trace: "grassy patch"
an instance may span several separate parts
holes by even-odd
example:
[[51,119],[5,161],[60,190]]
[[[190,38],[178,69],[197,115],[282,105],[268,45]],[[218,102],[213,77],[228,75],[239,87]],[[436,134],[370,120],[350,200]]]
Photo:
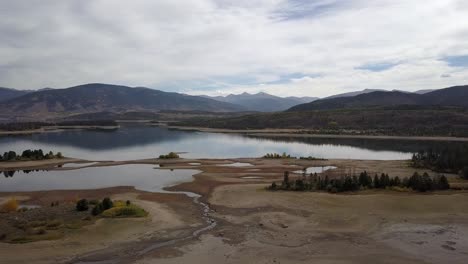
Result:
[[102,214],[103,217],[115,218],[134,217],[145,217],[149,214],[145,210],[135,205],[132,204],[127,206],[114,207],[104,211]]

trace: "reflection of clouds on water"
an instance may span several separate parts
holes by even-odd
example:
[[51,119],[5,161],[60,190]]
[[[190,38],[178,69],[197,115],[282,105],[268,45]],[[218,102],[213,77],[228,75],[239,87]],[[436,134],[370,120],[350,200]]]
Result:
[[[317,173],[322,173],[326,171],[335,169],[338,167],[332,166],[325,166],[321,167],[309,167],[305,169],[306,174]],[[296,170],[298,171],[294,171],[294,173],[302,173],[305,171],[303,170]]]
[[92,167],[74,170],[33,171],[29,173],[25,173],[21,171],[16,172],[13,177],[5,178],[0,179],[0,192],[25,191],[56,190],[89,189],[95,189],[119,186],[133,186],[137,189],[146,191],[157,192],[161,192],[164,187],[174,185],[183,182],[191,181],[193,175],[200,171],[194,170],[167,170],[153,169],[154,165],[119,165],[121,166],[101,167]]
[[230,134],[208,133],[169,130],[165,128],[137,125],[123,126],[120,130],[102,132],[98,131],[66,131],[58,133],[49,133],[9,137],[0,137],[0,149],[20,152],[26,149],[35,149],[40,148],[46,151],[62,152],[65,156],[94,160],[124,160],[156,157],[169,152],[188,152],[180,155],[186,158],[225,158],[260,157],[268,153],[281,153],[285,152],[294,156],[311,156],[319,158],[343,158],[384,160],[389,159],[410,159],[410,150],[403,148],[409,144],[400,144],[396,141],[345,140],[339,139],[303,139],[299,138],[286,140],[281,138],[271,139],[256,138]]

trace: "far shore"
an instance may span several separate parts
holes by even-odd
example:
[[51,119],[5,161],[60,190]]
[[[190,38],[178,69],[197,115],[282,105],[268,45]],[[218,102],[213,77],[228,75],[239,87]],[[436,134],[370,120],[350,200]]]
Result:
[[[443,141],[468,142],[468,137],[435,136],[401,136],[379,135],[367,135],[345,134],[318,134],[304,133],[305,129],[274,129],[270,128],[264,129],[241,129],[237,130],[233,129],[209,128],[203,127],[192,127],[172,126],[160,123],[158,124],[150,124],[153,126],[160,126],[165,128],[186,131],[193,131],[211,133],[239,134],[243,135],[265,137],[290,138],[303,138],[354,139],[371,139],[394,140],[434,141]],[[62,132],[68,130],[112,130],[119,129],[120,125],[116,126],[50,126],[37,129],[13,131],[0,131],[0,136],[19,135],[27,135],[41,133],[53,133]],[[133,121],[127,120],[118,120],[119,123],[149,123],[149,120],[137,120]]]
[[62,132],[66,130],[82,130],[91,129],[108,130],[112,130],[120,128],[120,126],[90,126],[86,125],[88,126],[50,126],[44,127],[37,129],[26,130],[6,131],[0,131],[0,136],[5,135],[5,136],[12,135],[24,135],[40,133],[45,133]]
[[238,130],[230,129],[206,128],[202,127],[192,127],[170,126],[164,126],[168,128],[185,131],[193,131],[215,133],[226,133],[247,135],[265,137],[284,137],[307,138],[332,138],[355,139],[374,139],[397,140],[406,140],[429,141],[449,141],[468,142],[468,137],[433,136],[401,136],[379,135],[359,135],[315,134],[304,133],[304,129],[242,129]]

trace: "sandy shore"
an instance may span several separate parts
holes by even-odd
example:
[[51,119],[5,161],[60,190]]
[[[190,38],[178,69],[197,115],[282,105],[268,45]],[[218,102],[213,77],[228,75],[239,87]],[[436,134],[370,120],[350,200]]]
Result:
[[[284,159],[278,160],[241,158],[237,159],[184,159],[166,160],[150,159],[114,162],[110,161],[97,163],[91,166],[110,166],[126,164],[162,164],[164,169],[196,168],[202,172],[194,176],[194,181],[180,184],[168,189],[174,191],[187,191],[202,194],[201,201],[208,203],[212,211],[208,214],[218,223],[215,228],[189,239],[183,239],[204,225],[201,208],[185,195],[141,192],[130,187],[120,187],[97,190],[53,191],[12,193],[0,193],[0,202],[12,196],[19,197],[23,203],[46,205],[55,200],[72,200],[78,197],[99,198],[110,196],[115,199],[129,199],[150,212],[150,217],[143,219],[105,219],[61,239],[24,244],[10,244],[0,243],[0,263],[98,263],[103,260],[119,263],[458,263],[464,263],[468,254],[468,193],[461,191],[448,191],[425,194],[384,191],[366,191],[350,194],[341,194],[290,192],[269,192],[263,188],[272,182],[281,180],[284,170],[294,171],[311,166],[337,166],[337,170],[326,172],[332,175],[351,170],[375,173],[387,173],[393,176],[409,176],[416,170],[409,167],[407,161],[331,160],[306,160]],[[248,164],[239,167],[219,166],[237,162]],[[292,178],[301,176],[292,173]]]
[[64,158],[60,159],[52,159],[33,161],[16,161],[0,162],[0,170],[2,171],[17,170],[38,169],[47,168],[51,168],[68,163],[87,163],[88,161],[80,159],[70,158]]

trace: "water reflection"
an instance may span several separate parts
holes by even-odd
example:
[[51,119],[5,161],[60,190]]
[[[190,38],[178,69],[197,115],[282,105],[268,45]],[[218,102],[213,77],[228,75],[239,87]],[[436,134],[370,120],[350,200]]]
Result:
[[194,170],[167,170],[153,169],[154,165],[120,165],[122,166],[102,167],[91,167],[74,170],[38,170],[12,171],[6,171],[2,173],[9,176],[0,180],[0,192],[31,191],[56,190],[95,189],[119,186],[133,186],[140,190],[155,192],[162,192],[164,187],[174,185],[182,182],[191,181],[193,175],[200,171]]
[[[0,173],[4,175],[5,178],[13,177],[17,171],[13,170],[8,170],[10,171],[0,171]],[[28,174],[32,172],[45,171],[47,170],[41,170],[37,169],[35,170],[26,170],[18,171],[23,173],[25,174]]]
[[181,157],[192,158],[223,158],[260,157],[268,153],[287,153],[297,157],[302,156],[310,156],[329,159],[335,158],[372,159],[382,160],[395,159],[409,159],[412,152],[427,148],[432,144],[447,144],[446,142],[432,143],[416,141],[386,140],[354,139],[281,138],[264,138],[227,134],[206,133],[186,131],[169,130],[165,128],[140,125],[123,125],[120,130],[106,131],[81,131],[73,130],[55,133],[0,137],[0,150],[12,150],[20,152],[26,149],[42,149],[62,152],[66,156],[92,160],[124,160],[156,157],[169,152],[186,152]]

